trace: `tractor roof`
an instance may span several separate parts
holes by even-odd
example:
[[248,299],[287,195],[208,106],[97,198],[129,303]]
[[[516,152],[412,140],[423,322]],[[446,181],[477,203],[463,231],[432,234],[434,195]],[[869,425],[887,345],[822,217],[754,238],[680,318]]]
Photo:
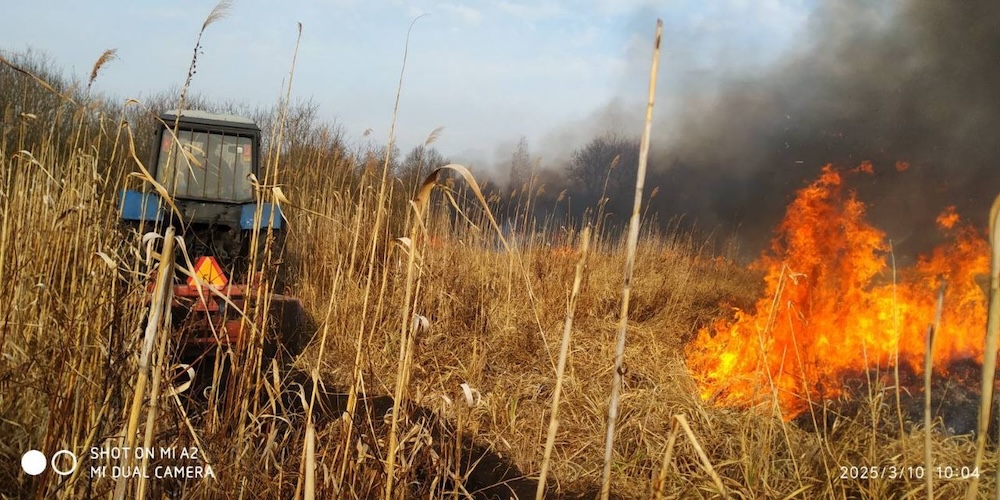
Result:
[[[253,130],[259,131],[260,129],[252,119],[230,114],[212,113],[200,110],[184,110],[180,112],[182,121],[186,123],[237,128]],[[169,125],[177,116],[177,110],[164,113],[160,117]]]

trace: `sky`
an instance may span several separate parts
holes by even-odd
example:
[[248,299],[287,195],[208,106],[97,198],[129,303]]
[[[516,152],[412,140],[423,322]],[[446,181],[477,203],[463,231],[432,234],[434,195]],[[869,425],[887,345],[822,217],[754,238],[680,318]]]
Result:
[[[293,77],[292,96],[319,104],[321,117],[342,127],[348,138],[357,141],[368,128],[374,139],[384,141],[388,135],[408,26],[420,14],[412,30],[397,122],[397,144],[405,151],[421,143],[436,127],[445,127],[434,146],[454,160],[483,165],[501,161],[523,135],[540,154],[563,155],[600,129],[614,127],[637,130],[646,92],[656,18],[664,18],[664,37],[657,115],[666,120],[684,104],[672,90],[691,84],[711,88],[720,76],[767,65],[795,48],[815,0],[582,0],[498,1],[410,0],[365,1],[359,0],[235,0],[226,17],[207,28],[191,90],[208,98],[232,99],[254,105],[274,104],[285,92],[296,41],[296,24],[302,22],[303,32]],[[117,58],[102,70],[94,89],[119,99],[143,97],[184,83],[198,29],[216,2],[203,0],[5,1],[2,9],[8,21],[0,32],[0,48],[5,54],[41,51],[68,75],[85,80],[95,60],[106,49],[117,49]],[[635,110],[624,114],[609,113],[614,109]]]

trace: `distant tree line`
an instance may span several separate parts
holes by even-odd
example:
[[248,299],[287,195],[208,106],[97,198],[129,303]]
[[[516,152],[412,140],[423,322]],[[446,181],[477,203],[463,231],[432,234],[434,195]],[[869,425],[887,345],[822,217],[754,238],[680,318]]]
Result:
[[[105,171],[121,177],[136,170],[125,129],[130,129],[137,159],[144,162],[149,158],[156,115],[176,108],[180,88],[172,88],[146,96],[138,103],[90,92],[91,83],[64,77],[51,60],[36,52],[16,55],[0,52],[8,63],[0,65],[0,150],[7,154],[44,143],[64,153],[77,146],[81,131],[99,137],[97,154]],[[508,231],[557,233],[577,231],[583,224],[594,224],[613,232],[622,227],[631,211],[639,146],[638,138],[610,131],[577,148],[566,161],[546,165],[532,155],[526,138],[521,138],[506,165],[507,185],[478,176],[485,197],[489,200],[489,207]],[[322,186],[321,192],[350,191],[379,181],[387,158],[394,203],[404,214],[409,200],[429,173],[451,161],[433,146],[433,137],[403,154],[395,144],[387,153],[386,146],[364,137],[350,140],[339,125],[324,122],[319,115],[319,106],[311,100],[296,100],[288,105],[278,145],[276,128],[283,108],[278,104],[257,107],[234,101],[220,101],[189,92],[184,107],[251,117],[262,129],[267,160],[278,156],[278,182],[293,199],[299,185]],[[483,209],[464,184],[446,176],[438,180],[452,191],[451,201],[440,204],[471,217]],[[301,198],[298,202],[309,207],[310,200]],[[494,170],[504,171],[504,164]]]

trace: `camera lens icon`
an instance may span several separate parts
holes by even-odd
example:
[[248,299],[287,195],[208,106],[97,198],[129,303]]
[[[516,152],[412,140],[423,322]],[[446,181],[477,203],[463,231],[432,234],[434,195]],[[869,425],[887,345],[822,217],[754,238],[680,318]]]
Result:
[[[61,476],[67,476],[73,473],[78,467],[78,458],[72,451],[65,450],[60,450],[53,454],[51,460],[47,461],[45,455],[41,451],[35,450],[30,450],[24,453],[21,458],[22,471],[31,476],[36,476],[41,474],[45,469],[47,465],[51,465],[52,471]],[[70,459],[71,465],[67,468],[60,468],[57,464],[57,459],[65,455]]]

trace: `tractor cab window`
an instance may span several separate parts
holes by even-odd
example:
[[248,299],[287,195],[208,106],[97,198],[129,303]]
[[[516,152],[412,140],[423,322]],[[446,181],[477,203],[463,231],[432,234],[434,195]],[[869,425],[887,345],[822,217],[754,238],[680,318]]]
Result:
[[247,202],[253,199],[249,175],[252,171],[253,143],[251,136],[184,130],[178,130],[176,142],[169,130],[163,130],[157,166],[157,181],[164,185],[173,196],[180,198],[202,199],[212,201]]

